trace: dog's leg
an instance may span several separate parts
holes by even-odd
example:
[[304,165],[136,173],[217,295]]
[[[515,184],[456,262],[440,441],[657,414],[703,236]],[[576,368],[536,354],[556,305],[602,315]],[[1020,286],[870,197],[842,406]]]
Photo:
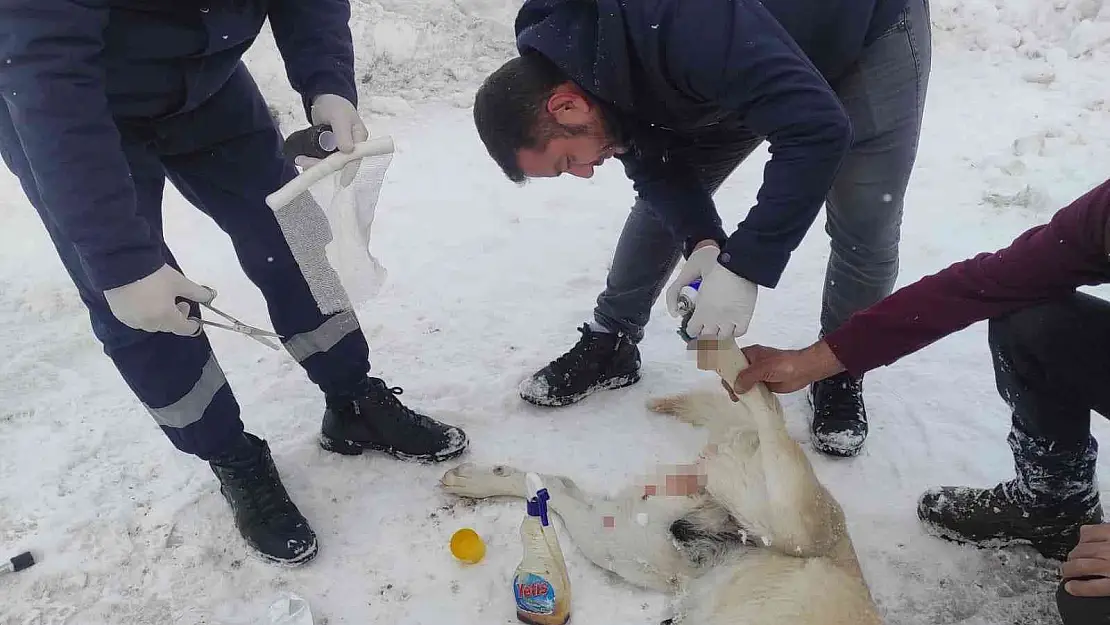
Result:
[[708,390],[699,390],[676,394],[649,398],[647,405],[651,411],[672,416],[681,421],[696,426],[706,426],[712,421],[712,415],[707,411],[698,408],[703,405],[704,399],[708,398]]
[[[676,579],[690,576],[693,572],[688,562],[675,548],[668,529],[671,522],[696,503],[694,499],[682,497],[639,497],[631,490],[618,498],[610,498],[584,492],[568,477],[542,474],[541,479],[551,495],[549,507],[562,521],[567,534],[576,547],[594,564],[612,572],[634,585],[664,592],[673,591]],[[445,473],[440,483],[446,492],[463,497],[478,498],[501,496],[525,497],[525,471],[505,466],[486,467],[465,463]]]
[[[739,445],[724,445],[706,459],[707,490],[726,504],[743,524],[749,523],[767,533],[764,537],[769,547],[797,556],[824,555],[834,548],[846,531],[842,510],[817,478],[805,453],[786,431],[781,403],[765,385],[759,384],[747,393],[737,396],[738,402],[744,405],[758,431],[758,448],[754,457]],[[731,338],[708,350],[705,356],[709,364],[729,384],[749,362]],[[756,488],[748,474],[754,470],[761,473],[763,488]],[[730,402],[722,393],[719,402]],[[753,459],[758,460],[758,467],[753,467]]]
[[[805,557],[828,554],[840,540],[846,531],[842,509],[818,480],[804,452],[781,426],[775,427],[771,422],[777,418],[766,406],[759,420],[759,443],[757,452],[761,466],[765,492],[758,500],[766,506],[753,510],[760,518],[760,524],[771,529],[768,546],[790,554]],[[735,468],[734,459],[727,454],[708,458],[707,489],[716,495],[722,490],[727,491],[730,479],[726,472]]]
[[755,425],[739,404],[721,403],[721,395],[719,390],[701,389],[673,395],[651,398],[648,403],[648,407],[651,411],[672,416],[679,420],[695,426],[706,427],[709,432],[709,443],[714,444],[737,432],[755,432]]

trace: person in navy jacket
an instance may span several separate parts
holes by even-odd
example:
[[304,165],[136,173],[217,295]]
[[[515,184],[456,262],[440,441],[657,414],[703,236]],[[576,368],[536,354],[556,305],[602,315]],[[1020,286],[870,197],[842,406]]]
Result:
[[[521,384],[523,399],[545,406],[565,406],[599,390],[628,386],[640,380],[639,343],[652,307],[681,257],[687,260],[665,293],[671,313],[675,315],[679,288],[701,277],[702,281],[689,331],[703,335],[740,336],[748,330],[759,288],[776,287],[792,254],[825,203],[831,252],[825,279],[820,334],[833,331],[853,313],[888,295],[896,281],[903,200],[915,160],[931,61],[931,36],[927,0],[590,0],[525,0],[515,24],[519,54],[487,77],[474,99],[474,121],[489,155],[511,181],[568,173],[587,178],[610,156],[621,161],[637,197],[618,242],[605,285],[576,345]],[[827,453],[846,456],[858,453],[868,433],[860,380],[844,374],[813,385],[815,447]],[[730,233],[724,230],[712,196],[730,173],[766,140],[771,155],[751,211]]]
[[2,0],[4,27],[0,40],[0,151],[40,217],[90,314],[92,330],[130,388],[177,449],[209,462],[247,543],[263,558],[285,564],[303,564],[317,554],[317,537],[283,488],[265,441],[245,431],[238,405],[198,321],[200,303],[210,303],[216,292],[183,276],[162,232],[161,204],[166,179],[229,235],[245,275],[260,289],[285,348],[326,396],[320,444],[344,455],[379,449],[404,459],[443,460],[460,454],[468,444],[464,432],[409,410],[395,396],[401,391],[370,375],[369,349],[353,311],[322,314],[265,198],[298,174],[282,153],[282,139],[261,93],[241,59],[268,20],[293,86],[311,123],[332,125],[341,150],[348,152],[369,133],[358,114],[348,0]]

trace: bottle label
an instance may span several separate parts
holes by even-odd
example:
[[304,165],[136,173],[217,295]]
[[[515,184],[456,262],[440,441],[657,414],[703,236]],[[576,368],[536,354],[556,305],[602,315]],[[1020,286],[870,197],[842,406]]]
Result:
[[514,592],[518,609],[534,614],[553,614],[555,610],[555,595],[553,586],[545,579],[532,573],[522,573],[515,576],[514,581]]

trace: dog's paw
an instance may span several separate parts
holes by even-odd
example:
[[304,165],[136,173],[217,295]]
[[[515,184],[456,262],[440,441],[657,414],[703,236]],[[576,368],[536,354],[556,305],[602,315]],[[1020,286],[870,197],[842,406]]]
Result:
[[441,489],[452,495],[473,498],[483,498],[497,496],[524,496],[525,481],[524,473],[512,467],[501,465],[486,466],[467,462],[459,465],[445,473],[440,480]]
[[687,398],[685,394],[675,394],[650,397],[646,402],[646,406],[649,411],[661,414],[673,416],[678,416],[686,406]]

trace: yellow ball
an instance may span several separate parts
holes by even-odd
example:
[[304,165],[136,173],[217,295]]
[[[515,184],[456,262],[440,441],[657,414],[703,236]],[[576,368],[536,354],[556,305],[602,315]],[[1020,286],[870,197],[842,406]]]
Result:
[[452,554],[460,560],[472,564],[481,561],[485,554],[485,545],[480,536],[473,530],[469,528],[464,528],[455,532],[452,536],[450,542],[450,549]]

